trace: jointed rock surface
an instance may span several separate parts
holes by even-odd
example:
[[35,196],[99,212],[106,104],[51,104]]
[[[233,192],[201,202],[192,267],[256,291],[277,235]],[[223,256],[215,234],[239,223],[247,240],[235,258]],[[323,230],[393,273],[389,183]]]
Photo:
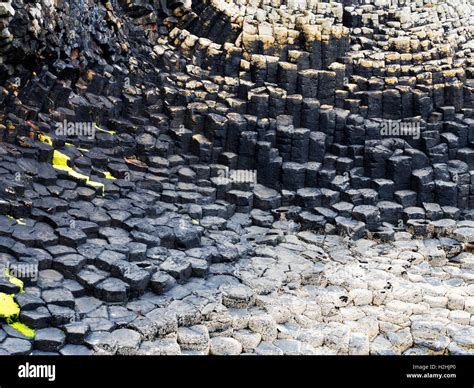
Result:
[[469,0],[398,1],[234,0],[175,1],[14,0],[0,2],[0,264],[24,282],[24,290],[3,271],[0,277],[0,294],[13,295],[21,313],[14,320],[36,331],[32,338],[5,319],[0,330],[0,354],[263,354],[473,354],[474,350],[474,52],[474,7]]

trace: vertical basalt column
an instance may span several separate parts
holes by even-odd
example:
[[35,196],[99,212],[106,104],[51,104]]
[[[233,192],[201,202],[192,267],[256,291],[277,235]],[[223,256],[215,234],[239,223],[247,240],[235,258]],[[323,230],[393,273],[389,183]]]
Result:
[[411,157],[407,156],[400,155],[398,156],[394,156],[388,159],[387,170],[388,178],[394,181],[397,190],[406,190],[410,189],[410,177],[412,172],[411,167]]
[[309,144],[309,140],[310,130],[306,128],[298,128],[293,131],[292,137],[291,150],[291,160],[298,163],[306,163],[308,160]]
[[226,150],[229,151],[236,152],[239,148],[241,133],[247,130],[247,122],[245,119],[245,117],[240,114],[236,113],[229,113],[227,116],[227,133]]
[[278,72],[277,76],[278,84],[290,94],[290,95],[296,92],[296,87],[297,83],[298,73],[297,65],[287,62],[279,62],[278,67]]
[[233,46],[226,50],[225,65],[225,75],[231,77],[238,77],[239,73],[240,66],[240,62],[242,58],[242,49]]
[[311,132],[309,139],[309,160],[316,162],[322,162],[326,151],[326,135],[321,132]]
[[195,133],[198,133],[202,131],[204,127],[205,118],[209,108],[205,103],[197,102],[188,104],[186,117],[185,120],[185,126],[190,129]]
[[327,104],[334,105],[335,100],[336,80],[336,73],[331,71],[319,71],[318,92],[318,97],[322,104]]
[[282,188],[292,191],[296,191],[304,186],[305,181],[306,169],[304,165],[297,163],[291,162],[287,162],[282,164]]
[[294,95],[287,96],[286,103],[286,114],[292,116],[293,118],[293,123],[296,127],[300,126],[301,122],[301,114],[303,97],[302,96],[298,94],[294,94]]
[[327,144],[332,144],[333,142],[336,123],[335,113],[332,107],[326,106],[321,106],[320,113],[320,121],[319,125],[320,127],[320,131],[327,135]]
[[470,80],[463,88],[464,92],[464,106],[467,108],[474,109],[474,80]]
[[278,176],[276,176],[274,169],[272,165],[272,148],[269,142],[261,141],[257,143],[257,175],[259,183],[269,187],[273,187],[275,183],[275,178],[278,179]]
[[285,113],[287,93],[284,89],[271,86],[268,86],[269,98],[269,117],[275,118]]
[[239,149],[239,156],[240,154],[239,163],[239,169],[250,170],[255,169],[256,150],[256,146],[258,138],[257,132],[251,131],[245,131],[241,133],[241,137]]
[[[276,190],[281,190],[281,174],[283,162],[282,158],[278,154],[278,150],[273,147],[270,151],[270,156],[268,164],[266,168],[266,177],[265,179],[266,183],[265,185]],[[261,178],[258,177],[259,183]]]
[[288,115],[282,115],[277,118],[276,141],[276,146],[284,162],[290,161],[291,157],[291,146],[292,132],[294,131],[294,127],[292,123],[292,117]]
[[224,148],[225,147],[227,132],[227,124],[228,122],[226,117],[215,113],[209,113],[206,118],[204,128],[204,133],[207,138],[212,140],[214,147]]
[[317,70],[312,69],[308,69],[299,72],[298,74],[297,89],[297,93],[301,94],[304,97],[313,98],[317,96],[318,92],[318,81],[319,75]]
[[320,103],[318,99],[312,98],[306,98],[302,100],[301,119],[301,126],[309,129],[316,132],[319,128],[319,117]]
[[268,117],[269,102],[269,98],[270,99],[268,94],[260,93],[258,89],[249,93],[249,99],[248,112],[252,115],[256,116],[259,118]]
[[389,119],[393,120],[401,118],[401,97],[399,91],[395,89],[388,89],[383,92],[383,119]]
[[454,106],[458,113],[463,107],[464,100],[463,97],[463,86],[461,82],[454,82],[452,83],[446,84],[445,89],[445,104],[450,106]]
[[[13,40],[13,36],[9,28],[9,24],[15,14],[15,11],[10,0],[6,1],[0,3],[0,70],[3,65],[5,61],[4,55],[7,54],[11,47],[11,43]],[[0,79],[3,78],[3,73]]]

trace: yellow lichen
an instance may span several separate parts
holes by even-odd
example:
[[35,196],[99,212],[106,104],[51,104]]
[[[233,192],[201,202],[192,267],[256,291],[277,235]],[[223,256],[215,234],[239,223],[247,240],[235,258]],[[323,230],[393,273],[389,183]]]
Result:
[[26,225],[26,224],[23,219],[24,218],[17,219],[10,215],[7,215],[7,217],[11,219],[16,221],[18,223],[16,224],[22,225]]
[[55,150],[53,154],[53,159],[52,163],[54,168],[65,171],[69,171],[71,169],[68,165],[68,163],[69,157],[59,151]]
[[51,137],[43,134],[39,134],[38,136],[38,140],[40,140],[42,142],[51,146],[53,146],[53,143]]
[[71,147],[73,147],[82,152],[89,152],[89,150],[84,148],[76,147],[74,144],[66,142],[65,145]]
[[9,327],[10,326],[25,336],[29,338],[33,338],[35,335],[35,330],[30,328],[24,324],[20,322],[12,322],[14,323],[9,323]]
[[103,194],[105,188],[104,184],[100,182],[92,181],[88,176],[83,174],[76,171],[71,167],[70,167],[68,163],[69,161],[69,157],[57,150],[54,150],[52,163],[54,168],[63,171],[67,171],[68,175],[79,180],[83,180],[88,185],[94,187],[100,187]]
[[99,131],[107,133],[111,135],[113,135],[117,132],[111,130],[107,130],[99,127],[98,125],[94,123],[94,128],[95,128]]
[[112,180],[116,180],[116,179],[110,172],[106,171],[103,172],[103,173],[106,179]]
[[13,294],[9,295],[4,293],[0,293],[0,317],[2,317],[8,320],[11,319],[16,319],[18,316],[20,312],[20,308],[19,308],[18,304],[15,303]]
[[19,287],[20,288],[20,292],[24,292],[24,282],[19,279],[11,275],[7,267],[4,272],[4,273],[8,278],[10,282],[11,283]]
[[[10,294],[0,293],[0,317],[4,318],[9,326],[13,328],[25,336],[32,339],[35,335],[35,331],[24,324],[18,321],[18,318],[20,313],[20,309],[19,305],[15,302],[14,298],[14,294]],[[5,269],[5,274],[9,279],[10,282],[20,287],[20,293],[24,293],[24,286],[23,282],[19,279],[11,275],[10,274],[8,269]]]

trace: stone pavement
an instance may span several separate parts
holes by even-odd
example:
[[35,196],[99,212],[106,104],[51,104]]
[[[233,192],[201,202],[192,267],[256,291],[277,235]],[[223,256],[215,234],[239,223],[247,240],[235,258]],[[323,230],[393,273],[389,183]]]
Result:
[[474,157],[472,4],[466,0],[397,2],[391,5],[383,1],[223,1],[52,1],[30,2],[16,0],[0,2],[0,252],[0,318],[0,354],[427,354],[472,354],[474,334]]
[[[98,263],[105,262],[108,255],[99,254],[94,265],[85,265],[74,281],[59,266],[40,271],[36,287],[28,287],[16,299],[21,308],[21,320],[37,330],[34,340],[29,340],[6,325],[1,332],[4,340],[0,345],[3,353],[14,354],[185,354],[419,354],[472,354],[474,343],[474,254],[462,251],[459,242],[448,237],[414,240],[407,232],[398,232],[394,242],[382,243],[364,239],[355,241],[335,235],[320,235],[309,232],[289,233],[267,242],[248,242],[246,236],[264,235],[265,228],[252,226],[249,215],[235,214],[227,223],[226,231],[206,231],[204,239],[221,243],[185,251],[186,260],[176,254],[181,251],[163,248],[154,251],[154,259],[137,262],[120,261],[132,268],[128,276],[110,277]],[[150,287],[137,298],[127,299],[127,290],[142,281]],[[161,268],[155,272],[142,266],[148,261]],[[233,260],[228,251],[241,251],[241,256]],[[66,255],[59,261],[76,264],[74,260]],[[240,233],[230,231],[236,224],[241,227]],[[472,221],[459,226],[472,228]],[[86,291],[95,287],[95,297]],[[212,263],[207,257],[213,254]]]

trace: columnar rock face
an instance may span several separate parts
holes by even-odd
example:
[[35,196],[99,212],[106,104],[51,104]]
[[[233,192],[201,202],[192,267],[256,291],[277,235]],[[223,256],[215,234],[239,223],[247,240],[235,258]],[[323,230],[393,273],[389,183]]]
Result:
[[13,38],[11,33],[9,29],[9,24],[15,14],[15,10],[12,6],[11,1],[8,1],[0,3],[0,45],[1,49],[0,53],[4,53],[10,48],[10,44]]
[[[293,0],[178,1],[154,0],[44,0],[37,2],[16,0],[0,2],[0,263],[7,271],[0,275],[0,296],[13,294],[19,313],[0,330],[0,353],[117,354],[467,354],[472,352],[474,302],[472,284],[474,232],[474,9],[470,0],[428,1],[345,0],[341,1]],[[19,334],[17,323],[38,330],[34,339],[28,329]]]

